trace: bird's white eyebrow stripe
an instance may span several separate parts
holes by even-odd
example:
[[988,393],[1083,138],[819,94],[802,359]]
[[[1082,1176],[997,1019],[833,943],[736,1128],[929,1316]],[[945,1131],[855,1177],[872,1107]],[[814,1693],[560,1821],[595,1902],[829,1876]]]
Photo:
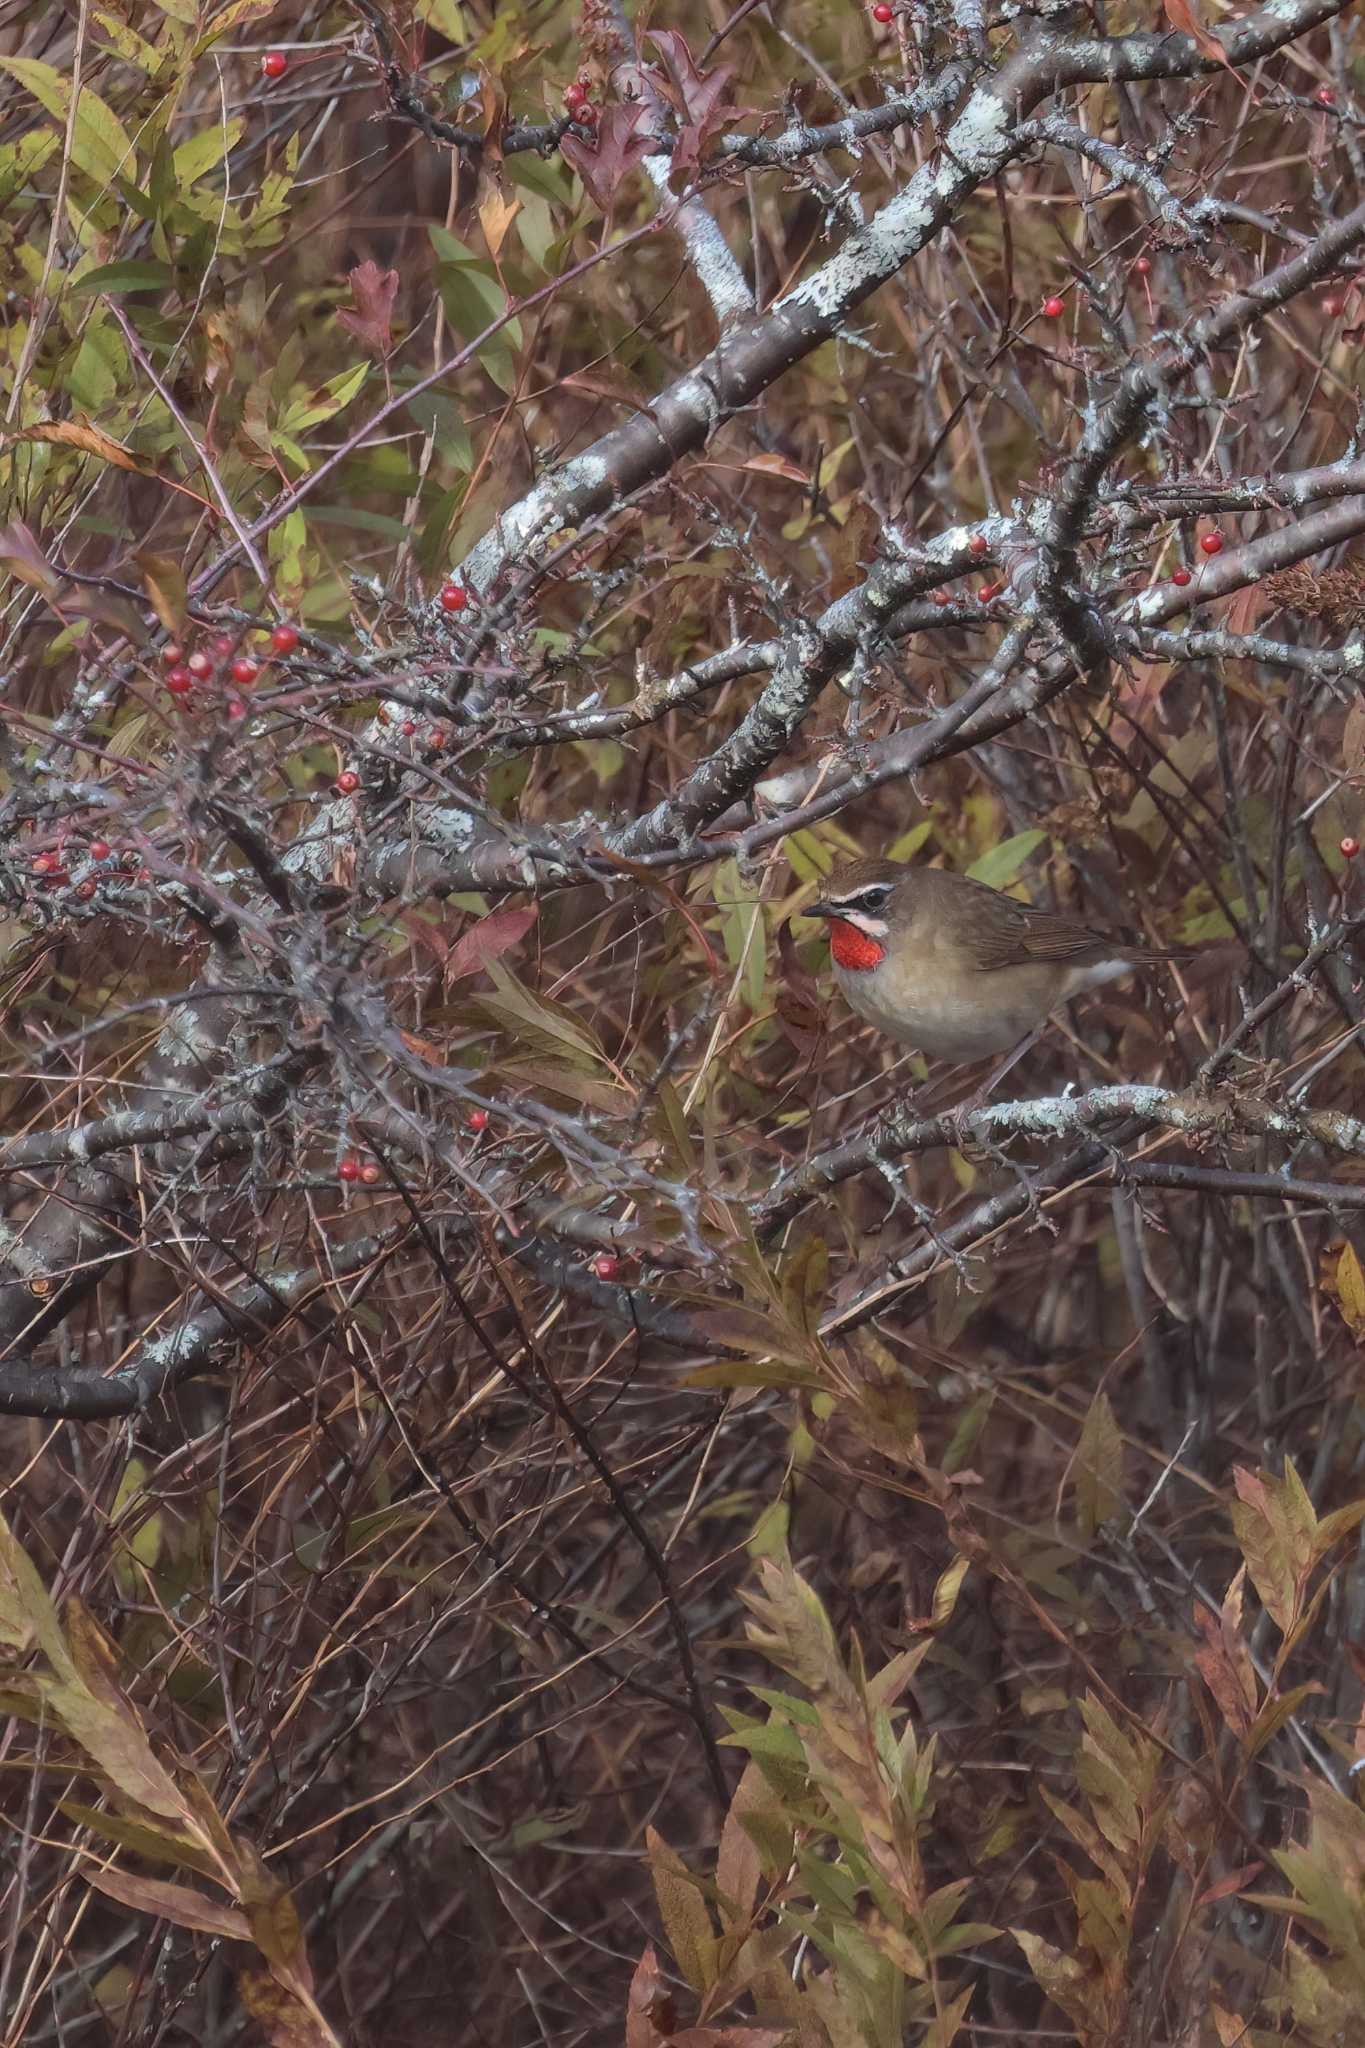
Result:
[[840,908],[864,908],[868,910],[875,910],[881,907],[889,886],[885,884],[872,884],[829,899]]

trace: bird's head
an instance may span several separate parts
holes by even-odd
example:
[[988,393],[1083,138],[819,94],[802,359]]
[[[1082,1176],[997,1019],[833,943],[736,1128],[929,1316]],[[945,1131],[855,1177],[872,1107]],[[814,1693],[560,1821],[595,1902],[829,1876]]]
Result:
[[806,914],[827,920],[834,964],[852,972],[870,972],[880,965],[894,941],[897,929],[908,909],[907,866],[882,859],[863,859],[836,869],[827,879],[823,896],[808,907]]

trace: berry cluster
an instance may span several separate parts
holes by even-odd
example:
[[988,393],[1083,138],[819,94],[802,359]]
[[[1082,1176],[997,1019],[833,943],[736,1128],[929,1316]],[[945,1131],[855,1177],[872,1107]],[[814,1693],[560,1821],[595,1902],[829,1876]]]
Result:
[[344,1184],[361,1184],[365,1186],[376,1186],[383,1179],[382,1168],[374,1161],[364,1161],[356,1154],[346,1154],[341,1158],[337,1169],[338,1177]]
[[[55,847],[36,854],[30,864],[30,874],[45,891],[69,888],[76,901],[88,902],[95,897],[102,882],[113,879],[146,880],[140,857],[133,849],[118,855],[108,841],[100,837],[93,838],[82,848],[63,837]],[[78,867],[81,873],[73,879],[73,869]]]
[[592,81],[588,73],[580,73],[566,88],[563,96],[566,109],[572,122],[576,125],[591,131],[596,129],[600,116],[599,110],[590,97]]
[[[163,648],[161,657],[165,670],[164,684],[172,697],[185,704],[198,684],[205,684],[217,675],[229,681],[238,689],[251,689],[261,677],[262,661],[241,648],[241,634],[221,632],[213,636],[207,645],[188,653],[179,643],[171,642]],[[293,653],[300,642],[297,628],[283,621],[270,630],[267,649],[262,650],[264,660]],[[246,705],[241,697],[231,692],[224,701],[228,717],[235,719],[245,716]]]

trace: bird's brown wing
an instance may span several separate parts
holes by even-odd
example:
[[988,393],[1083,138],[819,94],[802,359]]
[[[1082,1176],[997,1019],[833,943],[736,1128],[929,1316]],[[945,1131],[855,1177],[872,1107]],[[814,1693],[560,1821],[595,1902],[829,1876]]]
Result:
[[980,969],[987,970],[1032,963],[1068,964],[1079,967],[1130,952],[1123,942],[1072,917],[1009,899],[993,891],[983,889],[980,901],[973,901],[963,934],[964,942]]

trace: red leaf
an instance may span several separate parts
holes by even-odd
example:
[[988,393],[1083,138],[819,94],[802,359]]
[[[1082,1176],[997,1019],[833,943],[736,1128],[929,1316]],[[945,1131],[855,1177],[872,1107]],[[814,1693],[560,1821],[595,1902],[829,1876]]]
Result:
[[376,354],[386,359],[392,349],[391,316],[399,285],[399,275],[396,270],[382,271],[373,260],[367,259],[348,272],[355,311],[341,310],[337,316],[339,323]]
[[1224,1898],[1234,1895],[1255,1878],[1265,1865],[1259,1861],[1254,1861],[1228,1874],[1200,1894],[1195,1901],[1194,1909],[1199,1910]]
[[480,971],[521,939],[535,922],[538,914],[538,906],[534,904],[523,908],[507,908],[494,911],[467,930],[450,950],[445,969],[446,984]]
[[679,133],[672,155],[673,172],[697,166],[704,146],[733,110],[723,106],[735,71],[731,65],[721,65],[704,74],[697,69],[685,38],[677,31],[655,30],[647,37],[661,50],[672,76],[668,76],[651,67],[650,78],[657,88],[670,102],[680,116]]
[[634,1974],[628,1995],[624,2048],[655,2048],[672,2033],[676,2020],[671,1996],[660,1975],[655,1951],[652,1945],[647,1945]]
[[1231,71],[1234,70],[1221,43],[1204,27],[1195,14],[1190,0],[1163,0],[1164,10],[1173,28],[1190,36],[1205,55],[1213,57]]
[[645,110],[639,102],[629,105],[615,105],[605,108],[600,115],[594,146],[567,132],[560,141],[560,152],[577,172],[590,195],[605,215],[610,213],[617,188],[643,158],[658,146],[653,139],[635,134]]
[[22,522],[16,519],[0,533],[0,563],[13,575],[37,590],[50,601],[56,597],[58,579],[31,530]]

